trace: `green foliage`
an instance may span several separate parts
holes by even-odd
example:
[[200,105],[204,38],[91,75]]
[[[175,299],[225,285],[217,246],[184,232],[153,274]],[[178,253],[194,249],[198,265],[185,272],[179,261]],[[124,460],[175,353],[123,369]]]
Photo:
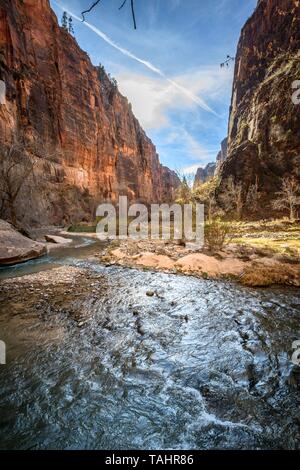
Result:
[[181,180],[181,184],[179,186],[176,191],[176,202],[179,204],[187,204],[191,202],[193,202],[193,197],[192,190],[188,182],[187,176],[183,176]]
[[105,67],[100,63],[98,67],[98,76],[100,81],[102,81],[106,76],[106,74]]
[[99,80],[103,83],[103,82],[108,81],[114,90],[117,90],[118,88],[118,84],[116,79],[109,74],[111,73],[106,72],[105,67],[101,64],[99,64],[98,69],[98,76]]
[[67,32],[68,30],[68,18],[67,13],[65,10],[63,13],[61,22],[62,28],[66,30]]
[[74,33],[73,20],[71,16],[69,16],[68,23],[68,32],[72,35],[74,35]]

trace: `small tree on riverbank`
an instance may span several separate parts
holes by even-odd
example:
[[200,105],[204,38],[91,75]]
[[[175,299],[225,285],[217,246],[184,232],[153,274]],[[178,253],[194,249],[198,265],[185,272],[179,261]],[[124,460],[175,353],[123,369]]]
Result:
[[244,205],[243,192],[243,188],[241,183],[236,183],[232,177],[229,177],[226,182],[220,198],[226,212],[234,211],[237,218],[239,221],[241,218]]
[[220,209],[217,204],[216,199],[216,190],[218,183],[218,178],[214,177],[202,184],[200,184],[193,189],[193,197],[195,201],[201,203],[205,205],[206,215],[209,222],[212,222],[213,217],[220,214]]
[[290,221],[294,221],[296,216],[296,209],[300,204],[300,186],[297,180],[293,177],[284,177],[282,180],[282,186],[281,191],[276,193],[277,197],[273,202],[272,205],[275,210],[289,210],[289,215]]

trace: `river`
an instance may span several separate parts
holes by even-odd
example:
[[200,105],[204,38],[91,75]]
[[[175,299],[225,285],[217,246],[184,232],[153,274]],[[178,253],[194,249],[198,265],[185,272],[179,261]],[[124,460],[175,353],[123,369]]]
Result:
[[12,296],[19,292],[2,291],[0,314],[0,338],[7,344],[7,365],[0,365],[0,449],[286,449],[300,449],[299,368],[291,363],[292,342],[300,338],[300,295],[297,289],[248,289],[234,283],[104,265],[86,258],[99,249],[99,245],[80,236],[71,247],[58,249],[47,257],[0,271],[2,279],[38,272],[64,265],[76,266],[99,276],[101,295],[91,289],[77,295],[81,308],[88,313],[88,320],[81,328],[65,314],[53,314],[46,301],[38,311],[29,305],[30,292],[23,303],[24,292],[20,290],[20,298],[11,302]]

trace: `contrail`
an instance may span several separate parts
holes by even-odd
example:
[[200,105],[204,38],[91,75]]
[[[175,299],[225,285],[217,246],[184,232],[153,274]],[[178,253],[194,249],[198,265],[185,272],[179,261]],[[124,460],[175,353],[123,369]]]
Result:
[[[84,20],[84,25],[90,29],[107,43],[120,52],[124,55],[142,64],[149,69],[163,78],[175,88],[190,99],[196,104],[203,109],[217,116],[217,113],[206,104],[204,100],[194,94],[173,80],[167,77],[160,69],[156,67],[150,62],[140,58],[126,49],[122,47],[115,42],[103,32],[99,29],[90,23]],[[82,19],[68,9],[62,6],[55,1],[52,1],[63,11],[65,11],[75,19],[82,23]]]

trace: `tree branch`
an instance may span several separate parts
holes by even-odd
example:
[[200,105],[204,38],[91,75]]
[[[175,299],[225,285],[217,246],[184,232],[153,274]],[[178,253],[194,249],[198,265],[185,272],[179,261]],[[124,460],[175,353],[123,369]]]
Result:
[[131,5],[132,15],[134,27],[134,29],[137,29],[135,16],[134,5],[134,0],[131,0]]
[[87,13],[91,12],[93,8],[99,4],[101,0],[96,0],[89,8],[81,13],[83,20],[81,21],[85,21],[85,16],[83,16]]
[[[99,4],[101,0],[96,0],[89,8],[81,13],[83,20],[82,20],[84,23],[85,19],[85,14],[90,12]],[[137,29],[136,19],[135,15],[134,0],[131,0],[131,10],[134,28],[135,29]],[[120,10],[126,5],[127,1],[128,0],[124,0],[119,9]]]

